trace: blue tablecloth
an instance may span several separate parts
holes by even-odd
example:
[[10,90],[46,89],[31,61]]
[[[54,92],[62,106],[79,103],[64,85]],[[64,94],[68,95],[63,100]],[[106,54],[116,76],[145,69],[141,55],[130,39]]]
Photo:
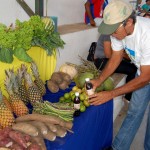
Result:
[[[112,140],[113,126],[113,101],[110,101],[105,104],[98,106],[91,106],[87,108],[85,112],[81,113],[79,117],[75,117],[73,123],[73,127],[72,129],[74,133],[67,133],[66,137],[61,138],[57,138],[54,142],[46,141],[46,145],[48,150],[101,150],[106,147],[111,145]],[[64,91],[65,90],[61,90],[57,93],[51,93],[47,88],[47,92],[43,98],[44,100],[48,100],[52,102],[57,102],[59,98],[59,97],[64,95],[64,93],[71,91],[72,87],[76,84],[72,83],[71,83],[70,87]]]

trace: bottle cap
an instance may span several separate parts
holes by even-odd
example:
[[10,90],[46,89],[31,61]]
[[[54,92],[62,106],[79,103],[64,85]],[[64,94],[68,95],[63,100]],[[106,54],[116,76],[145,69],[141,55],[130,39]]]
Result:
[[86,78],[85,81],[90,81],[90,79],[88,78]]
[[79,92],[75,92],[75,96],[79,96]]

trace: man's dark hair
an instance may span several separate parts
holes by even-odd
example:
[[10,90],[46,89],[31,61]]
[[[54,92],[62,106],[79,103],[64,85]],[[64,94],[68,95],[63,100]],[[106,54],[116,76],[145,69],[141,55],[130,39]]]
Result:
[[131,14],[123,23],[124,27],[126,25],[126,21],[130,18],[134,20],[133,21],[134,25],[136,22],[136,16],[137,16],[135,11],[134,10]]

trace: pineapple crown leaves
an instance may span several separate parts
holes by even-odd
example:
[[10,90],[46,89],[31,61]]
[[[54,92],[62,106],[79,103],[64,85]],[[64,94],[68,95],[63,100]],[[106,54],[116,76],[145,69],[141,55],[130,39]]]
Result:
[[39,78],[39,74],[37,64],[36,66],[35,62],[31,62],[31,69],[33,74],[35,78]]
[[21,64],[21,70],[23,71],[23,75],[27,72],[27,68],[25,64]]
[[1,102],[3,97],[2,94],[1,87],[0,89],[0,102]]
[[5,70],[6,77],[5,82],[4,84],[6,89],[9,94],[12,94],[13,93],[12,89],[13,83],[11,81],[10,76],[10,72],[7,70]]
[[27,71],[24,75],[25,79],[25,80],[28,85],[29,86],[33,85],[33,82],[31,76]]
[[17,73],[17,79],[19,86],[22,85],[22,80],[24,72],[21,68],[18,68]]

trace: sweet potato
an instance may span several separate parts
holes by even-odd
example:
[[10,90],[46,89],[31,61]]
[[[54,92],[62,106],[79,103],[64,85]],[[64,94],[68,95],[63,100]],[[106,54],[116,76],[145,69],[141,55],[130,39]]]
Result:
[[25,148],[20,145],[19,144],[15,142],[11,147],[11,150],[25,150]]
[[12,150],[9,148],[1,147],[0,150]]
[[54,141],[56,138],[56,134],[53,132],[49,130],[47,134],[43,135],[44,139],[46,139],[50,141]]
[[30,123],[39,129],[40,133],[43,135],[43,134],[47,134],[48,130],[48,128],[43,122],[37,121],[30,121],[32,122],[28,122]]
[[12,129],[22,132],[31,136],[37,136],[38,134],[38,129],[36,127],[29,123],[25,122],[19,122],[17,123],[12,125]]
[[22,133],[17,131],[10,131],[9,133],[9,137],[13,140],[19,145],[22,147],[27,148],[27,144]]
[[45,124],[48,128],[50,130],[53,132],[56,132],[57,130],[57,129],[56,125],[46,122],[45,123]]
[[13,143],[11,139],[10,138],[6,138],[2,140],[0,140],[0,147],[10,147]]
[[9,132],[13,130],[12,129],[8,127],[5,127],[7,128],[2,128],[4,129],[0,130],[0,140],[2,140],[9,137]]

